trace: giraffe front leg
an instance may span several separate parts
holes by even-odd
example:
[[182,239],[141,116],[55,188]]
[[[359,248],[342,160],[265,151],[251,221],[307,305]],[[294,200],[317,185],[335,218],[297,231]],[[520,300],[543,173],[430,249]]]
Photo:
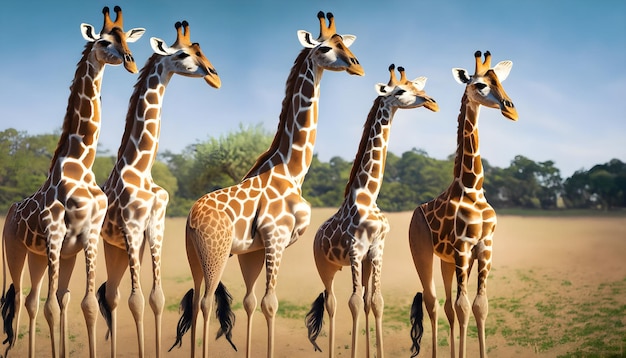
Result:
[[88,240],[88,243],[84,251],[85,256],[86,274],[86,285],[85,294],[83,299],[81,305],[87,329],[89,346],[89,353],[91,358],[95,358],[97,356],[96,349],[96,325],[98,314],[98,309],[99,305],[96,296],[96,261],[98,253],[97,245],[99,236],[99,231],[91,234]]
[[60,354],[63,358],[68,355],[69,340],[69,335],[67,319],[67,309],[70,299],[69,285],[76,260],[76,255],[68,257],[61,258],[60,263],[59,286],[57,296],[60,306],[60,312],[61,316],[60,321],[60,337],[61,343],[60,350]]
[[163,191],[165,193],[159,197],[157,207],[154,211],[148,226],[146,234],[150,248],[153,276],[153,283],[149,299],[150,306],[154,314],[155,324],[155,346],[157,358],[161,356],[161,326],[163,309],[165,304],[165,298],[162,287],[161,267],[162,257],[162,250],[165,221],[165,207],[168,201],[167,192]]
[[60,357],[60,307],[57,296],[59,276],[59,267],[61,243],[62,240],[59,240],[58,244],[50,244],[50,248],[48,252],[48,283],[49,287],[46,301],[44,305],[44,315],[48,323],[50,334],[52,357]]
[[[376,343],[377,353],[376,357],[382,358],[384,356],[383,335],[383,325],[382,325],[384,306],[384,301],[381,288],[382,266],[382,249],[381,247],[379,254],[374,257],[371,265],[373,269],[371,283],[372,289],[371,300],[371,304],[376,326]],[[367,332],[368,336],[369,332]]]
[[461,251],[457,258],[456,263],[457,287],[457,296],[455,304],[455,311],[458,319],[460,335],[459,346],[459,357],[464,358],[466,353],[466,349],[467,331],[471,308],[467,293],[467,286],[469,262],[471,258],[469,255],[470,251],[466,249],[465,251]]
[[486,285],[491,266],[491,247],[482,245],[482,241],[478,246],[478,277],[477,294],[473,303],[472,310],[475,317],[477,326],[479,343],[480,354],[481,358],[486,357],[485,326],[488,313],[488,301],[486,289]]
[[[261,301],[261,309],[266,319],[268,331],[268,342],[267,357],[273,357],[274,348],[275,320],[275,316],[279,306],[279,304],[276,293],[276,288],[279,269],[283,253],[286,246],[284,243],[288,241],[289,236],[283,235],[285,239],[282,244],[275,245],[274,247],[266,245],[265,250],[266,276],[266,290],[264,296]],[[272,242],[271,238],[268,242]]]
[[[452,287],[455,271],[455,265],[451,263],[441,260],[441,269],[444,286],[445,297],[444,310],[449,326],[449,341],[451,357],[456,357],[455,352],[456,342],[454,333],[455,329],[455,312],[452,299]],[[433,353],[435,353],[436,353],[436,346],[435,344]],[[432,343],[436,344],[436,341]],[[436,356],[433,354],[433,358]]]
[[246,293],[243,300],[243,305],[247,315],[246,353],[246,357],[252,357],[251,346],[253,315],[257,305],[257,299],[255,295],[255,285],[264,264],[265,254],[263,250],[258,250],[249,253],[238,255],[238,259],[246,287]]
[[352,282],[353,290],[348,302],[349,307],[351,312],[353,321],[352,332],[352,338],[351,357],[356,358],[358,344],[357,346],[359,331],[358,332],[360,314],[364,308],[363,289],[361,275],[361,263],[362,257],[353,256],[351,252],[351,262]]
[[[28,262],[31,285],[31,290],[25,300],[25,307],[29,316],[29,357],[35,357],[36,347],[35,343],[36,333],[36,319],[39,307],[39,300],[43,275],[48,267],[48,263],[45,256],[41,256],[31,253],[28,256]],[[15,294],[23,297],[20,286],[16,286],[20,291]],[[19,309],[22,299],[16,302],[18,310]]]

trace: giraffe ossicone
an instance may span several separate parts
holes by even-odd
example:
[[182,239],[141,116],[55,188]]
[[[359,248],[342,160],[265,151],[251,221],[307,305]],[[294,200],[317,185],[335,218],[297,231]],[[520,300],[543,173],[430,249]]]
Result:
[[[456,81],[466,85],[458,118],[457,145],[452,183],[442,194],[428,202],[422,204],[415,209],[409,227],[409,243],[413,260],[424,291],[416,293],[411,311],[412,356],[419,354],[422,335],[423,303],[429,315],[432,328],[432,356],[437,357],[437,304],[433,272],[434,255],[441,259],[441,269],[446,297],[444,308],[450,328],[451,356],[455,357],[455,315],[458,319],[460,333],[459,356],[465,357],[467,330],[471,309],[477,322],[479,346],[481,358],[486,356],[485,329],[488,307],[486,288],[487,277],[491,268],[493,236],[496,224],[496,214],[485,198],[483,187],[484,176],[479,148],[478,117],[480,106],[499,109],[505,118],[516,121],[518,117],[517,110],[500,83],[508,76],[513,62],[504,61],[491,68],[491,54],[486,52],[483,62],[481,51],[476,51],[475,56],[475,71],[472,76],[466,70],[456,68],[451,71]],[[471,308],[467,292],[467,283],[474,261],[478,262],[478,277],[477,294]],[[451,294],[454,275],[457,281],[457,295],[453,305]]]
[[[67,308],[70,296],[68,287],[78,252],[83,251],[85,255],[86,279],[86,292],[81,304],[87,327],[90,357],[96,357],[96,344],[95,335],[98,303],[95,294],[95,272],[98,240],[107,205],[107,198],[96,182],[92,167],[95,157],[100,129],[100,92],[105,65],[123,64],[130,73],[136,72],[136,65],[127,44],[140,38],[145,30],[139,27],[124,34],[121,8],[116,6],[114,10],[117,15],[115,22],[110,19],[108,6],[103,9],[104,23],[102,30],[98,34],[91,25],[81,23],[81,32],[87,41],[73,79],[61,135],[51,163],[48,175],[44,183],[35,193],[10,207],[3,231],[3,260],[8,267],[12,282],[7,292],[3,286],[2,313],[8,346],[5,351],[5,356],[16,341],[22,302],[29,314],[29,356],[35,356],[36,318],[43,275],[48,269],[48,295],[43,309],[49,327],[53,357],[66,356],[69,351],[68,345]],[[22,292],[22,274],[27,256],[31,281],[31,290],[25,301]]]
[[333,282],[335,274],[344,266],[350,266],[352,277],[352,294],[348,302],[352,315],[352,357],[356,355],[360,312],[365,311],[366,350],[368,357],[370,348],[369,311],[373,309],[375,321],[377,358],[384,355],[383,344],[382,319],[384,306],[381,288],[381,278],[384,241],[389,229],[389,224],[386,217],[378,207],[376,201],[382,184],[392,121],[396,110],[424,107],[434,112],[439,110],[437,103],[423,91],[426,81],[426,77],[420,77],[412,81],[408,80],[403,67],[398,68],[402,78],[398,80],[395,74],[395,65],[389,66],[390,78],[388,84],[380,83],[375,86],[378,96],[375,100],[364,125],[362,137],[344,194],[344,200],[338,211],[321,225],[315,236],[313,250],[316,267],[325,289],[314,302],[306,318],[309,338],[315,349],[321,351],[316,341],[322,327],[324,308],[330,316],[329,343],[329,357],[335,357],[335,321],[336,301]]

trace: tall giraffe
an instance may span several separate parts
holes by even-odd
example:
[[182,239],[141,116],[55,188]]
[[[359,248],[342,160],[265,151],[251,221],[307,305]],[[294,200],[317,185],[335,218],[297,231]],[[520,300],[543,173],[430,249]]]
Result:
[[[496,224],[496,213],[486,200],[483,190],[484,177],[479,149],[478,120],[480,106],[498,108],[505,117],[514,121],[518,119],[517,111],[500,83],[507,78],[512,66],[512,61],[504,61],[491,68],[491,53],[485,52],[483,61],[478,50],[475,54],[475,74],[471,75],[464,69],[454,68],[452,72],[457,82],[466,85],[458,120],[457,147],[454,168],[454,179],[448,189],[436,198],[417,207],[414,211],[409,230],[409,242],[413,260],[424,290],[423,300],[431,320],[432,330],[433,358],[437,351],[437,305],[433,273],[433,259],[436,254],[441,260],[441,267],[446,297],[444,308],[450,327],[450,337],[451,357],[455,356],[454,324],[455,312],[458,317],[460,332],[459,357],[465,357],[465,344],[470,312],[470,305],[467,292],[467,284],[473,261],[478,260],[478,281],[477,294],[471,308],[476,319],[481,357],[485,357],[485,325],[488,309],[486,284],[491,265],[493,236]],[[419,353],[422,330],[422,293],[417,293],[411,311],[413,350],[414,357]],[[452,279],[456,272],[457,294],[453,309],[451,295]]]
[[119,149],[117,162],[104,185],[103,189],[108,198],[108,208],[101,234],[103,239],[108,278],[98,291],[101,310],[106,319],[111,335],[111,357],[116,356],[116,310],[120,296],[118,288],[126,268],[130,265],[131,291],[128,303],[136,324],[139,356],[144,357],[143,317],[144,301],[140,281],[140,269],[144,246],[149,245],[152,260],[153,282],[149,302],[155,316],[156,338],[156,356],[161,356],[161,320],[164,303],[164,296],[161,283],[161,254],[166,208],[169,198],[167,191],[156,184],[151,175],[151,168],[156,158],[160,133],[161,109],[165,89],[174,74],[204,79],[211,87],[220,88],[221,81],[213,66],[203,53],[198,43],[192,43],[190,39],[189,24],[184,21],[175,23],[177,38],[173,46],[168,46],[163,40],[153,37],[150,41],[154,54],[149,58],[141,71],[130,100],[125,132]]
[[5,293],[3,286],[2,311],[9,350],[15,342],[23,296],[22,291],[22,273],[27,255],[32,289],[26,298],[25,305],[30,318],[29,325],[29,356],[35,356],[35,321],[38,310],[39,295],[44,271],[48,269],[48,294],[44,308],[44,314],[49,325],[53,356],[65,356],[67,352],[67,306],[70,298],[68,286],[78,252],[83,250],[85,254],[87,278],[85,295],[81,304],[87,326],[91,357],[95,356],[95,328],[98,304],[95,295],[95,272],[98,240],[107,205],[106,197],[96,182],[92,167],[95,157],[100,129],[100,94],[103,72],[106,64],[118,65],[123,63],[128,72],[137,73],[137,68],[127,44],[138,40],[145,31],[142,27],[123,33],[123,21],[121,9],[115,6],[116,20],[111,20],[108,7],[103,8],[104,26],[98,34],[92,25],[81,24],[82,35],[88,41],[78,64],[72,84],[61,136],[52,160],[47,178],[38,191],[23,200],[12,205],[8,213],[3,232],[3,258],[7,262],[13,283]]
[[[310,340],[316,350],[322,351],[315,341],[320,332],[325,306],[330,318],[329,341],[329,357],[334,357],[335,320],[336,300],[333,289],[334,276],[344,266],[350,266],[352,277],[352,294],[349,300],[349,306],[353,317],[352,338],[352,357],[356,357],[359,320],[360,311],[365,308],[366,336],[366,350],[369,358],[369,312],[371,307],[375,316],[377,357],[383,357],[382,319],[384,304],[380,286],[384,243],[385,237],[389,231],[389,224],[386,217],[377,206],[376,201],[382,184],[392,120],[397,109],[407,109],[423,107],[435,112],[439,110],[437,103],[423,91],[426,81],[426,77],[420,77],[412,81],[407,80],[403,66],[398,68],[401,75],[400,81],[396,77],[394,64],[389,66],[390,78],[388,84],[379,83],[375,87],[378,94],[366,120],[360,144],[345,191],[345,198],[339,210],[321,225],[316,234],[313,245],[314,256],[318,272],[325,288],[314,302],[306,320]],[[365,303],[363,292],[365,286]]]
[[[247,356],[251,356],[252,319],[257,302],[254,292],[254,287],[264,263],[266,268],[266,291],[260,304],[268,325],[268,338],[267,357],[273,356],[274,346],[274,320],[278,305],[275,290],[280,262],[285,248],[296,241],[310,224],[310,206],[301,195],[301,186],[311,163],[316,135],[320,81],[324,70],[343,71],[356,75],[363,75],[364,71],[356,58],[348,48],[356,38],[351,35],[338,36],[333,15],[327,12],[328,24],[327,28],[323,12],[319,12],[320,36],[316,39],[308,32],[300,30],[298,36],[304,48],[296,60],[288,78],[277,133],[269,149],[261,155],[240,184],[212,192],[200,198],[192,207],[187,220],[186,237],[187,252],[195,287],[182,300],[187,307],[179,324],[177,342],[173,345],[179,344],[186,329],[181,329],[183,325],[191,326],[192,356],[195,350],[195,325],[200,306],[204,316],[203,355],[208,356],[208,343],[209,319],[214,297],[218,299],[221,328],[219,335],[224,334],[229,341],[234,317],[229,307],[223,307],[225,290],[220,280],[229,255],[237,254],[247,290],[243,303],[248,316],[247,337]],[[199,288],[205,279],[205,290],[201,300]],[[188,299],[193,296],[192,304],[188,304]]]

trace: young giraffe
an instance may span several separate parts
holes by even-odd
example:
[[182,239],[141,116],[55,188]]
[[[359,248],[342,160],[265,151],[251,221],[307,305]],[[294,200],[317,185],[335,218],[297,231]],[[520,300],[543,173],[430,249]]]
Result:
[[[481,51],[476,51],[475,56],[475,74],[470,76],[466,69],[452,69],[455,79],[466,86],[458,119],[457,149],[454,167],[454,179],[449,188],[436,198],[417,207],[414,211],[409,230],[409,241],[414,263],[424,289],[423,300],[431,321],[433,335],[432,344],[434,358],[437,351],[437,306],[433,273],[433,255],[439,255],[446,297],[444,308],[450,327],[450,338],[451,356],[455,357],[454,328],[454,318],[456,310],[460,329],[459,357],[465,357],[465,344],[470,312],[470,306],[467,293],[467,284],[473,261],[478,260],[478,289],[472,308],[477,324],[481,358],[485,356],[485,323],[488,310],[486,283],[491,266],[492,243],[496,222],[496,214],[485,198],[482,185],[484,177],[479,149],[478,120],[480,106],[499,108],[505,117],[515,121],[518,117],[515,107],[501,85],[511,70],[512,62],[504,61],[491,68],[491,53],[485,52],[485,60],[481,62]],[[413,349],[413,357],[419,353],[422,330],[422,294],[417,293],[411,312]],[[457,278],[457,295],[453,309],[451,295],[452,280],[455,273]]]
[[189,23],[184,21],[175,23],[177,34],[176,42],[169,48],[163,40],[153,37],[150,42],[155,53],[150,57],[141,71],[130,100],[125,132],[119,149],[117,162],[103,187],[109,204],[101,235],[103,239],[108,279],[97,292],[101,310],[106,319],[111,336],[111,357],[116,356],[116,309],[120,298],[118,287],[126,268],[130,266],[132,288],[128,302],[136,324],[139,356],[144,356],[143,318],[144,300],[140,283],[140,268],[144,246],[149,245],[152,259],[153,281],[149,302],[155,316],[156,346],[156,356],[161,356],[161,319],[164,303],[164,296],[161,284],[161,254],[166,208],[169,197],[167,192],[153,181],[150,170],[156,158],[160,131],[160,114],[165,89],[174,74],[191,77],[202,78],[212,87],[219,88],[222,83],[213,66],[203,53],[199,45],[190,41]]
[[[355,39],[354,35],[337,35],[333,14],[327,14],[329,24],[327,28],[323,12],[319,12],[320,36],[316,41],[309,32],[299,30],[298,36],[304,48],[296,60],[287,81],[285,97],[276,135],[269,149],[261,155],[240,184],[206,194],[193,205],[187,220],[186,239],[188,258],[194,280],[194,287],[186,297],[193,296],[193,304],[188,304],[179,325],[176,345],[191,324],[191,351],[193,356],[195,348],[195,325],[200,306],[204,316],[203,355],[208,356],[208,338],[209,320],[214,297],[218,298],[218,311],[222,312],[225,291],[220,282],[228,257],[233,254],[237,254],[247,290],[243,303],[248,316],[246,356],[251,357],[252,316],[257,303],[253,288],[264,263],[266,268],[266,288],[261,307],[267,321],[268,335],[267,357],[273,356],[274,346],[274,320],[278,305],[275,290],[280,262],[285,248],[296,241],[306,229],[310,221],[310,206],[301,195],[301,186],[311,162],[316,135],[320,80],[324,70],[341,71],[363,76],[364,72],[356,57],[348,49]],[[227,314],[221,315],[222,332],[230,341],[233,317]],[[205,290],[201,300],[200,288],[204,278]]]
[[61,136],[52,160],[47,179],[37,192],[17,203],[13,204],[9,210],[3,232],[3,257],[7,262],[13,283],[2,297],[2,312],[8,345],[5,354],[16,341],[21,305],[23,301],[22,286],[22,273],[27,255],[32,289],[26,298],[25,305],[30,318],[29,325],[29,356],[35,356],[35,321],[38,310],[39,295],[44,271],[48,269],[48,296],[43,310],[49,325],[53,356],[65,356],[67,352],[67,307],[69,300],[68,286],[78,252],[82,249],[85,253],[87,278],[85,295],[81,305],[86,320],[91,357],[95,356],[95,328],[98,304],[95,295],[95,272],[98,240],[107,204],[107,198],[97,184],[92,170],[100,128],[100,94],[103,72],[106,64],[118,65],[122,63],[129,72],[136,73],[137,68],[127,43],[134,42],[143,35],[145,29],[133,29],[124,34],[121,9],[115,6],[116,22],[112,21],[107,6],[103,9],[104,25],[99,35],[90,24],[80,24],[83,37],[88,41],[78,64],[72,84]]
[[[395,74],[395,65],[389,67],[390,79],[387,85],[380,83],[376,85],[378,96],[375,100],[364,126],[360,144],[345,191],[344,202],[335,214],[321,225],[316,234],[313,246],[314,256],[318,272],[326,290],[314,302],[306,320],[310,340],[316,350],[322,351],[315,341],[320,332],[325,306],[330,318],[329,341],[329,357],[335,357],[334,348],[336,299],[333,290],[334,275],[344,266],[350,266],[352,275],[352,294],[349,300],[349,306],[353,317],[352,338],[352,357],[356,357],[359,320],[360,310],[365,309],[366,332],[370,331],[368,317],[371,305],[375,317],[377,357],[383,357],[382,318],[384,305],[380,285],[384,242],[389,226],[387,219],[377,206],[376,202],[382,183],[392,120],[397,109],[407,109],[423,107],[435,112],[439,110],[437,103],[422,91],[427,80],[424,76],[411,81],[407,80],[403,67],[398,68],[402,78],[398,81]],[[366,350],[369,358],[369,334],[366,333]],[[365,285],[365,303],[363,292]]]

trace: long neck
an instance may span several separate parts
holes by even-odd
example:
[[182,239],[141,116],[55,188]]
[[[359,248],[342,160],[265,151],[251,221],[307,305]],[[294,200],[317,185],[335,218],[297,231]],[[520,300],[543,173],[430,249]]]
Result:
[[379,96],[374,102],[365,124],[359,147],[345,191],[345,196],[367,206],[374,204],[378,196],[382,184],[387,154],[388,142],[391,126],[391,121],[394,115],[396,108],[390,108]]
[[129,108],[126,119],[126,126],[118,154],[116,168],[119,172],[124,167],[132,166],[138,171],[149,174],[156,157],[160,133],[162,100],[166,87],[173,73],[164,71],[165,66],[160,61],[164,57],[153,54],[141,71],[129,103]]
[[310,50],[306,49],[301,52],[292,69],[287,82],[287,87],[276,135],[269,149],[258,158],[256,163],[244,178],[258,175],[279,165],[286,165],[287,174],[297,183],[301,185],[308,170],[312,160],[316,136],[318,115],[319,85],[323,70],[317,66],[308,56]]
[[465,93],[462,100],[461,110],[458,118],[457,147],[454,169],[454,179],[465,187],[480,190],[482,189],[484,176],[479,148],[478,120],[480,105],[476,104],[470,102]]
[[81,61],[78,63],[74,78],[71,85],[69,99],[60,139],[53,157],[50,169],[51,174],[55,174],[60,170],[69,176],[79,176],[85,173],[77,173],[77,166],[68,163],[72,162],[85,169],[90,170],[94,162],[100,130],[100,115],[101,107],[100,96],[101,82],[104,68],[104,64],[99,63],[91,52],[93,43],[88,43],[85,47]]

